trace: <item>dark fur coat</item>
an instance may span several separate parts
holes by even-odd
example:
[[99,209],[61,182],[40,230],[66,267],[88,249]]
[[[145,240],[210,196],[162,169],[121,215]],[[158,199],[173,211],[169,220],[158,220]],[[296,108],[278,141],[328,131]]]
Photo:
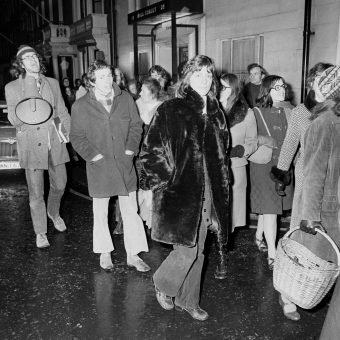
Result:
[[249,107],[246,101],[243,96],[244,95],[240,95],[234,104],[230,109],[229,112],[226,113],[230,128],[242,122],[245,118],[248,112]]
[[204,105],[202,98],[194,91],[190,87],[185,98],[176,98],[163,103],[159,108],[152,121],[142,147],[140,158],[153,191],[152,239],[170,244],[189,246],[195,246],[203,201],[204,183],[203,157],[205,157],[211,187],[212,205],[218,225],[217,229],[218,239],[224,245],[227,241],[229,218],[229,159],[226,152],[229,144],[229,133],[224,115],[215,97],[207,97],[207,114],[202,113]]

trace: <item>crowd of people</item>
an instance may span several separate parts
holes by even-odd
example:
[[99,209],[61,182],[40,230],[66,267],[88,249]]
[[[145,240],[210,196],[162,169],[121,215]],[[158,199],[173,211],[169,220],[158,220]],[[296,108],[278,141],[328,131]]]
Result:
[[[127,81],[120,69],[112,67],[102,60],[93,61],[82,80],[78,78],[74,87],[70,79],[64,78],[59,88],[56,80],[44,76],[40,55],[30,46],[24,45],[19,48],[14,65],[17,79],[8,84],[5,89],[10,122],[17,128],[20,165],[25,168],[31,213],[38,248],[47,247],[47,216],[52,219],[55,227],[61,232],[67,229],[59,213],[60,202],[66,183],[65,163],[70,160],[66,146],[56,138],[52,120],[58,116],[68,132],[72,146],[68,150],[72,158],[80,156],[86,163],[89,193],[93,200],[93,252],[100,254],[100,267],[107,271],[113,270],[111,255],[114,248],[108,224],[108,204],[111,197],[118,196],[117,215],[121,219],[128,265],[144,273],[151,269],[138,254],[149,250],[144,225],[149,228],[153,240],[173,245],[173,249],[153,275],[156,297],[162,308],[188,312],[193,318],[202,321],[208,319],[208,313],[199,306],[205,240],[208,228],[215,232],[221,261],[214,275],[218,278],[226,278],[226,254],[228,239],[237,227],[246,226],[249,212],[257,213],[258,219],[254,241],[259,251],[267,254],[268,269],[272,270],[275,264],[277,240],[278,218],[286,210],[291,210],[290,228],[301,228],[300,241],[316,251],[322,251],[317,240],[315,228],[325,230],[340,247],[339,195],[340,181],[340,67],[327,63],[318,63],[308,72],[308,94],[303,103],[295,106],[289,101],[286,82],[283,76],[270,74],[261,65],[254,63],[248,66],[249,81],[245,85],[236,74],[225,73],[217,77],[213,60],[207,56],[199,55],[180,65],[178,73],[178,82],[171,84],[168,72],[161,66],[153,65],[145,79]],[[50,118],[37,125],[24,124],[16,115],[16,104],[25,97],[25,91],[19,91],[28,76],[35,78],[40,96],[52,104],[53,110]],[[338,312],[339,289],[337,285],[327,319],[327,329],[323,330],[323,339],[328,339],[327,330],[339,326],[334,315]],[[296,305],[282,294],[279,300],[286,318],[296,321],[300,319]],[[44,200],[43,171],[49,170],[50,188],[46,209]]]

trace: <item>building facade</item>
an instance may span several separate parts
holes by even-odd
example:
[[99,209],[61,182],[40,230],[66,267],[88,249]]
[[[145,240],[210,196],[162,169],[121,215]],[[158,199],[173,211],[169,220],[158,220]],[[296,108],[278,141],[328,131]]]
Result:
[[[247,65],[254,62],[262,64],[269,73],[283,76],[290,85],[295,95],[294,102],[298,103],[301,98],[301,87],[303,75],[304,39],[307,33],[309,40],[309,57],[307,69],[311,67],[317,62],[324,61],[340,65],[340,2],[336,0],[240,0],[203,0],[203,13],[190,15],[177,19],[177,24],[186,24],[187,28],[181,27],[177,29],[177,58],[178,62],[195,54],[195,40],[193,30],[189,25],[198,26],[198,49],[199,53],[208,55],[214,59],[218,72],[230,72],[238,74],[241,79],[247,80]],[[150,33],[150,27],[140,26],[138,32],[142,34],[138,41],[139,73],[144,74],[146,69],[153,63],[163,65],[171,74],[172,70],[171,66],[173,55],[171,49],[171,22],[168,18],[155,28],[154,47],[152,52],[149,36],[142,37]],[[117,0],[117,5],[122,15],[117,17],[117,22],[120,32],[117,36],[117,44],[120,68],[132,78],[134,74],[133,35],[133,25],[127,26],[124,16],[139,12],[141,1],[130,0],[129,2]],[[306,6],[310,5],[309,29],[305,27],[306,14]],[[144,1],[144,8],[154,5],[154,1]]]
[[[247,65],[253,62],[261,63],[269,73],[283,76],[291,86],[295,95],[295,104],[300,101],[304,78],[303,65],[309,68],[319,61],[325,61],[340,65],[340,0],[155,0],[35,0],[29,1],[11,0],[4,10],[0,13],[2,49],[0,49],[0,83],[6,83],[5,68],[21,43],[31,44],[40,50],[47,61],[50,74],[60,80],[65,77],[80,78],[94,59],[101,58],[119,67],[128,79],[145,76],[149,68],[155,64],[161,65],[176,79],[177,65],[198,53],[205,54],[214,59],[218,73],[231,72],[238,74],[241,79],[247,80]],[[310,17],[306,11],[307,3],[310,7]],[[308,35],[308,52],[304,43]],[[309,21],[309,27],[305,27],[306,17]]]

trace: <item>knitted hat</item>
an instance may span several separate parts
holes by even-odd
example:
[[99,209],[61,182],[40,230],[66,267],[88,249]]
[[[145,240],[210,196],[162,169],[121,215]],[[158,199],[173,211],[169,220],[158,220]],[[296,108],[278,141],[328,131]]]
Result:
[[322,73],[319,81],[318,84],[320,91],[325,98],[326,99],[332,99],[340,95],[340,66],[332,66],[327,69]]
[[30,52],[37,53],[36,50],[31,47],[27,45],[20,45],[18,49],[18,51],[16,55],[17,58],[22,58],[22,56],[26,53]]

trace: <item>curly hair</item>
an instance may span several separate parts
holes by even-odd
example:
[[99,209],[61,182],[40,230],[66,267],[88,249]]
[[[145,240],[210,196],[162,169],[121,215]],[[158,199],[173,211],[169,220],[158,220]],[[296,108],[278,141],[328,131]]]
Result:
[[204,55],[197,55],[188,61],[185,65],[183,71],[183,77],[178,92],[181,97],[185,97],[188,89],[190,85],[190,79],[194,72],[199,71],[205,66],[211,72],[212,76],[212,84],[209,93],[211,95],[216,96],[217,91],[218,83],[215,72],[215,67],[214,63],[212,59]]
[[[147,76],[152,77],[152,73],[155,72],[160,75],[163,80],[164,85],[163,86],[166,91],[166,89],[170,81],[170,76],[169,74],[162,66],[158,65],[154,65],[149,69],[148,74],[149,75]],[[161,85],[162,87],[162,84]]]
[[92,84],[96,82],[95,71],[103,69],[109,69],[111,72],[112,75],[112,67],[104,61],[102,60],[94,60],[89,67],[85,77],[85,84],[86,88],[90,88],[94,86]]
[[318,75],[321,75],[323,71],[324,71],[330,67],[334,66],[334,65],[330,63],[318,62],[310,69],[307,75],[306,83],[306,87],[310,89],[313,87],[313,83],[315,79]]
[[265,107],[271,107],[273,103],[273,101],[271,97],[270,92],[278,81],[281,80],[285,83],[284,78],[283,78],[277,75],[269,75],[263,78],[259,94],[257,99],[256,102],[258,106]]
[[[16,79],[17,78],[21,75],[25,75],[26,73],[26,71],[24,67],[23,68],[22,58],[21,58],[16,57],[12,59],[11,64],[10,73],[12,77],[12,78]],[[46,73],[46,69],[45,62],[42,56],[38,53],[36,53],[39,61],[40,67],[40,72],[38,72],[42,74]]]
[[161,90],[161,86],[159,82],[155,79],[150,77],[143,80],[142,85],[146,86],[149,90],[153,97],[154,98],[158,100],[160,95]]

